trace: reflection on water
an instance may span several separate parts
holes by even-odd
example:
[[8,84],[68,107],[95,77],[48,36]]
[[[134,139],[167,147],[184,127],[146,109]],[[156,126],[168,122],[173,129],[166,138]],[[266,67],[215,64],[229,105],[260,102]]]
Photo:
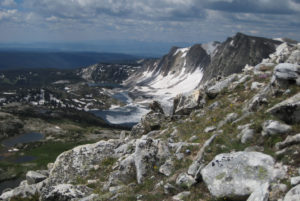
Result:
[[25,134],[19,135],[2,141],[2,144],[8,147],[12,147],[20,143],[26,143],[38,141],[43,139],[45,137],[42,134],[38,133],[27,133]]
[[36,157],[32,156],[28,156],[24,155],[26,156],[21,156],[17,157],[14,161],[16,163],[24,163],[32,161],[36,159]]

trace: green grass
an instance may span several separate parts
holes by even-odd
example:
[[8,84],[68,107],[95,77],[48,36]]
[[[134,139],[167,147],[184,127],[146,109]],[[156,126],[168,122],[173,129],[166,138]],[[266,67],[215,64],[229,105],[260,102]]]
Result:
[[54,162],[58,155],[65,151],[69,150],[75,147],[80,145],[90,143],[88,142],[84,142],[80,141],[82,142],[52,142],[46,143],[42,145],[39,147],[29,150],[25,152],[25,155],[35,156],[37,159],[33,162],[36,163],[36,168],[46,168],[47,164],[51,162]]

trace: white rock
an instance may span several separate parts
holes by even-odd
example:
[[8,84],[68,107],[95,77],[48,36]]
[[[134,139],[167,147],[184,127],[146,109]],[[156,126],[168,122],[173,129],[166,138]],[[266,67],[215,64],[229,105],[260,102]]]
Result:
[[206,127],[204,130],[205,133],[207,133],[215,131],[217,128],[216,126],[209,126],[211,127]]
[[276,66],[274,70],[274,74],[276,78],[276,79],[285,80],[292,80],[296,81],[299,78],[300,74],[300,65],[287,63],[281,63]]
[[292,129],[292,127],[286,124],[280,122],[278,121],[268,120],[264,122],[262,126],[263,130],[262,132],[262,136],[272,135],[285,134],[289,133]]

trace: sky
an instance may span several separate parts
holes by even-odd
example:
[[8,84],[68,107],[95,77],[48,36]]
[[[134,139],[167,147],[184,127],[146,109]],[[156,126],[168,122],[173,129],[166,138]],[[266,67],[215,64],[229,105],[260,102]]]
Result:
[[87,43],[91,44],[96,41],[113,41],[117,42],[136,41],[147,44],[153,43],[158,44],[182,44],[205,43],[211,41],[222,41],[238,32],[271,38],[286,37],[300,41],[300,0],[0,0],[0,43],[23,43],[46,42],[53,43],[70,42]]

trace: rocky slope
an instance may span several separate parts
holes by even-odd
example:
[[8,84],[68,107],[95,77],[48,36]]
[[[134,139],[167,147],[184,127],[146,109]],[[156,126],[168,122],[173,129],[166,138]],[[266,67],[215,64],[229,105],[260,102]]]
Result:
[[152,111],[142,118],[141,122],[134,127],[129,135],[121,131],[119,139],[113,139],[77,147],[61,154],[54,163],[48,165],[48,169],[35,172],[28,172],[25,180],[16,189],[8,189],[0,196],[1,200],[82,200],[210,200],[285,201],[293,201],[300,200],[300,118],[300,44],[292,44],[282,43],[270,57],[259,62],[244,66],[240,73],[232,74],[219,79],[212,79],[199,87],[192,93],[177,96],[172,103],[174,108],[171,116],[166,116],[159,102],[153,102],[150,106]]
[[263,58],[267,58],[269,54],[273,53],[282,42],[269,39],[245,35],[241,33],[238,33],[234,36],[229,38],[222,43],[214,42],[207,44],[197,44],[191,47],[183,48],[173,47],[168,54],[160,59],[147,60],[141,64],[143,64],[141,70],[131,75],[125,82],[124,84],[132,87],[131,91],[133,94],[146,95],[161,102],[166,110],[170,110],[171,105],[168,104],[178,93],[186,93],[191,91],[208,81],[214,78],[219,79],[234,73],[240,73],[246,64],[253,65],[259,63]]

